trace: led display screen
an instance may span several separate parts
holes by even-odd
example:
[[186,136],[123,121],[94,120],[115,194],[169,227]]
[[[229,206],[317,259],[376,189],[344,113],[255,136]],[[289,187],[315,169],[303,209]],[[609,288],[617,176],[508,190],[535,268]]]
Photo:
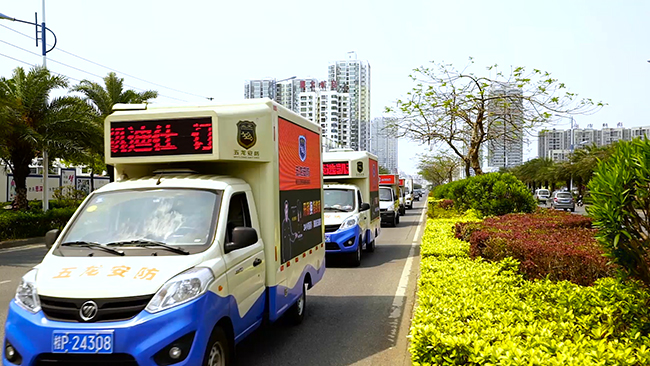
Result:
[[323,176],[330,176],[349,175],[349,162],[327,162],[323,164]]
[[110,141],[111,157],[125,157],[171,155],[202,154],[212,154],[213,140],[212,121],[211,117],[137,121],[115,121],[110,124]]

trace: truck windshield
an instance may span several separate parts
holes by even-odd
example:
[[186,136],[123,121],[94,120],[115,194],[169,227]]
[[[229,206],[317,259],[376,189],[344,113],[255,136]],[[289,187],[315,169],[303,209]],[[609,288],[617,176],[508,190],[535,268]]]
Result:
[[379,197],[380,201],[393,201],[393,197],[391,189],[387,188],[380,188],[379,193]]
[[324,210],[328,211],[340,211],[349,212],[353,211],[355,206],[354,191],[346,189],[325,189],[324,192]]
[[85,205],[61,242],[91,242],[103,244],[125,241],[148,239],[178,246],[183,245],[191,246],[206,245],[211,237],[220,201],[221,191],[187,189],[158,189],[154,190],[130,190],[100,193],[95,194]]

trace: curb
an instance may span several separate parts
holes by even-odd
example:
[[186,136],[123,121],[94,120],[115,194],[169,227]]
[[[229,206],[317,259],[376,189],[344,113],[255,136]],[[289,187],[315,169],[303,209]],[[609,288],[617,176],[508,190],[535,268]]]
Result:
[[44,243],[44,237],[34,237],[36,238],[21,239],[2,241],[0,241],[0,249],[4,249],[11,248],[28,245],[35,244],[39,244]]

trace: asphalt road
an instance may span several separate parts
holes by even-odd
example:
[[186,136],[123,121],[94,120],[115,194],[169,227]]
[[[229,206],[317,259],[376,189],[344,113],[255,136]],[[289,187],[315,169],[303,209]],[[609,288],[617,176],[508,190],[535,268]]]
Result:
[[[425,204],[423,200],[415,203],[414,209],[408,211],[396,228],[383,227],[374,253],[364,253],[360,267],[350,269],[344,262],[334,257],[328,257],[326,274],[322,281],[308,292],[306,318],[301,325],[293,327],[280,322],[262,327],[237,346],[238,365],[333,365],[411,365],[407,338],[414,301],[416,280],[419,269],[419,240],[424,228],[422,223]],[[32,267],[40,262],[46,251],[42,244],[0,250],[0,340],[4,339],[4,323],[9,302],[13,297],[21,277]]]

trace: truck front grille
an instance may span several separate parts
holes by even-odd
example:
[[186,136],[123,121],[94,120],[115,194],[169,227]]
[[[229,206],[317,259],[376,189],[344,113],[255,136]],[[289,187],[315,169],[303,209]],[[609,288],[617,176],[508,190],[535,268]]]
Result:
[[39,296],[43,312],[48,319],[59,321],[74,322],[84,322],[81,318],[80,313],[80,309],[83,304],[90,300],[94,301],[98,307],[97,315],[88,322],[103,322],[127,320],[133,318],[144,309],[154,295],[145,295],[145,296],[114,298],[92,299],[77,299],[59,298],[44,296]]
[[340,226],[340,224],[336,224],[338,225],[325,225],[325,232],[327,233],[334,232],[338,230]]

